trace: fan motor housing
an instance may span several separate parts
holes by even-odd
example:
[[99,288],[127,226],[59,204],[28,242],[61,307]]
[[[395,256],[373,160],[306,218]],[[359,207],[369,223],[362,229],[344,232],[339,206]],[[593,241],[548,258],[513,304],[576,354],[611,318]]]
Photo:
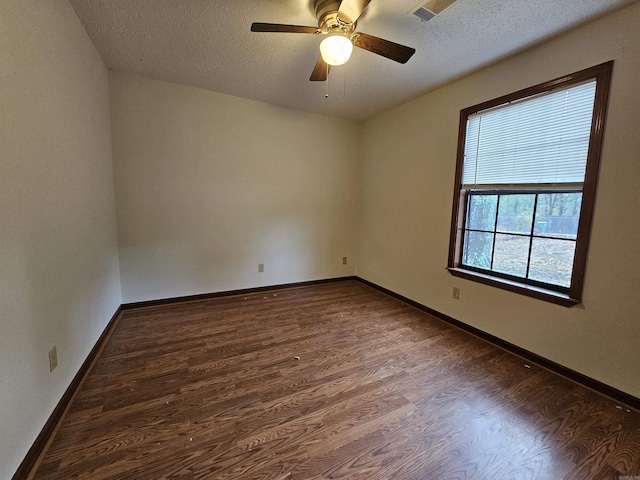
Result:
[[322,23],[322,19],[328,14],[337,12],[340,6],[341,2],[340,0],[315,0],[314,6],[315,8],[316,17],[320,25]]
[[356,28],[357,22],[348,23],[339,16],[338,12],[341,2],[340,0],[315,0],[315,6],[316,16],[318,20],[318,24],[321,29],[323,34],[334,33],[338,32],[343,35],[350,36],[353,34]]

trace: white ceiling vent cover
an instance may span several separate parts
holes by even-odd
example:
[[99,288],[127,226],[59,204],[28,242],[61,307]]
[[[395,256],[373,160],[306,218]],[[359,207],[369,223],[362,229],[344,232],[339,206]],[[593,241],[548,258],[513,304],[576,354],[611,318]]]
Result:
[[429,0],[425,2],[418,5],[411,13],[419,18],[424,21],[427,21],[433,18],[439,14],[455,2],[457,0]]

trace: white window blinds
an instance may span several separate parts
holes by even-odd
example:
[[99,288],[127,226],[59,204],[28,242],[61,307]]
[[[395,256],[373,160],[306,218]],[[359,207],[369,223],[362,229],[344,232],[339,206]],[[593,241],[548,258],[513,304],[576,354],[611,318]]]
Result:
[[469,116],[467,121],[462,184],[466,188],[487,185],[506,185],[572,183],[582,183],[584,179],[594,104],[596,80],[570,88],[544,94],[479,112]]

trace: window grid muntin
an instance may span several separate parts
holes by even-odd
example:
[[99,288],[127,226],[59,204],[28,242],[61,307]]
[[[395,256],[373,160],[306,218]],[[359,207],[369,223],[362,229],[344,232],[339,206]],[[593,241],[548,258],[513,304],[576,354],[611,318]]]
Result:
[[[564,293],[568,292],[570,288],[561,285],[543,282],[529,278],[530,270],[533,239],[537,238],[566,241],[572,241],[576,246],[577,238],[569,238],[557,236],[534,234],[535,228],[539,195],[549,194],[570,193],[582,194],[582,189],[547,189],[541,190],[532,188],[530,189],[518,189],[466,190],[466,200],[463,230],[461,237],[461,266],[469,270],[518,282],[524,282],[536,286]],[[534,195],[534,205],[529,234],[521,233],[502,232],[498,231],[498,217],[500,209],[500,203],[503,196],[524,194]],[[494,270],[495,246],[498,234],[522,237],[529,239],[526,273],[525,277],[517,276]],[[471,202],[473,197],[478,195],[487,196],[494,195],[498,196],[493,225],[493,230],[486,230],[466,227],[469,220]],[[485,269],[465,263],[466,257],[466,241],[468,232],[484,233],[493,235],[491,248],[490,269]],[[574,262],[575,260],[575,247],[574,249]]]

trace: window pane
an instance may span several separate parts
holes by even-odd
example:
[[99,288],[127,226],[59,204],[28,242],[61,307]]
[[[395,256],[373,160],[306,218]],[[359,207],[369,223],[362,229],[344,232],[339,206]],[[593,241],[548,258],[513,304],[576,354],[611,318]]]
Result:
[[490,269],[491,265],[491,254],[493,242],[493,234],[489,233],[467,231],[465,235],[463,258],[463,264],[470,266],[486,269]]
[[529,248],[529,237],[525,237],[512,235],[497,234],[495,243],[493,265],[493,270],[499,272],[522,277],[526,277]]
[[570,287],[575,249],[575,242],[570,240],[560,240],[534,237],[532,243],[529,277],[530,279],[565,287]]
[[501,195],[500,198],[497,225],[497,231],[507,233],[515,233],[530,234],[535,200],[535,194],[516,194],[512,195]]
[[477,230],[494,231],[498,195],[470,195],[467,223],[467,228]]
[[539,194],[534,233],[534,235],[559,237],[576,240],[582,199],[582,192],[573,192],[571,193],[563,193]]

